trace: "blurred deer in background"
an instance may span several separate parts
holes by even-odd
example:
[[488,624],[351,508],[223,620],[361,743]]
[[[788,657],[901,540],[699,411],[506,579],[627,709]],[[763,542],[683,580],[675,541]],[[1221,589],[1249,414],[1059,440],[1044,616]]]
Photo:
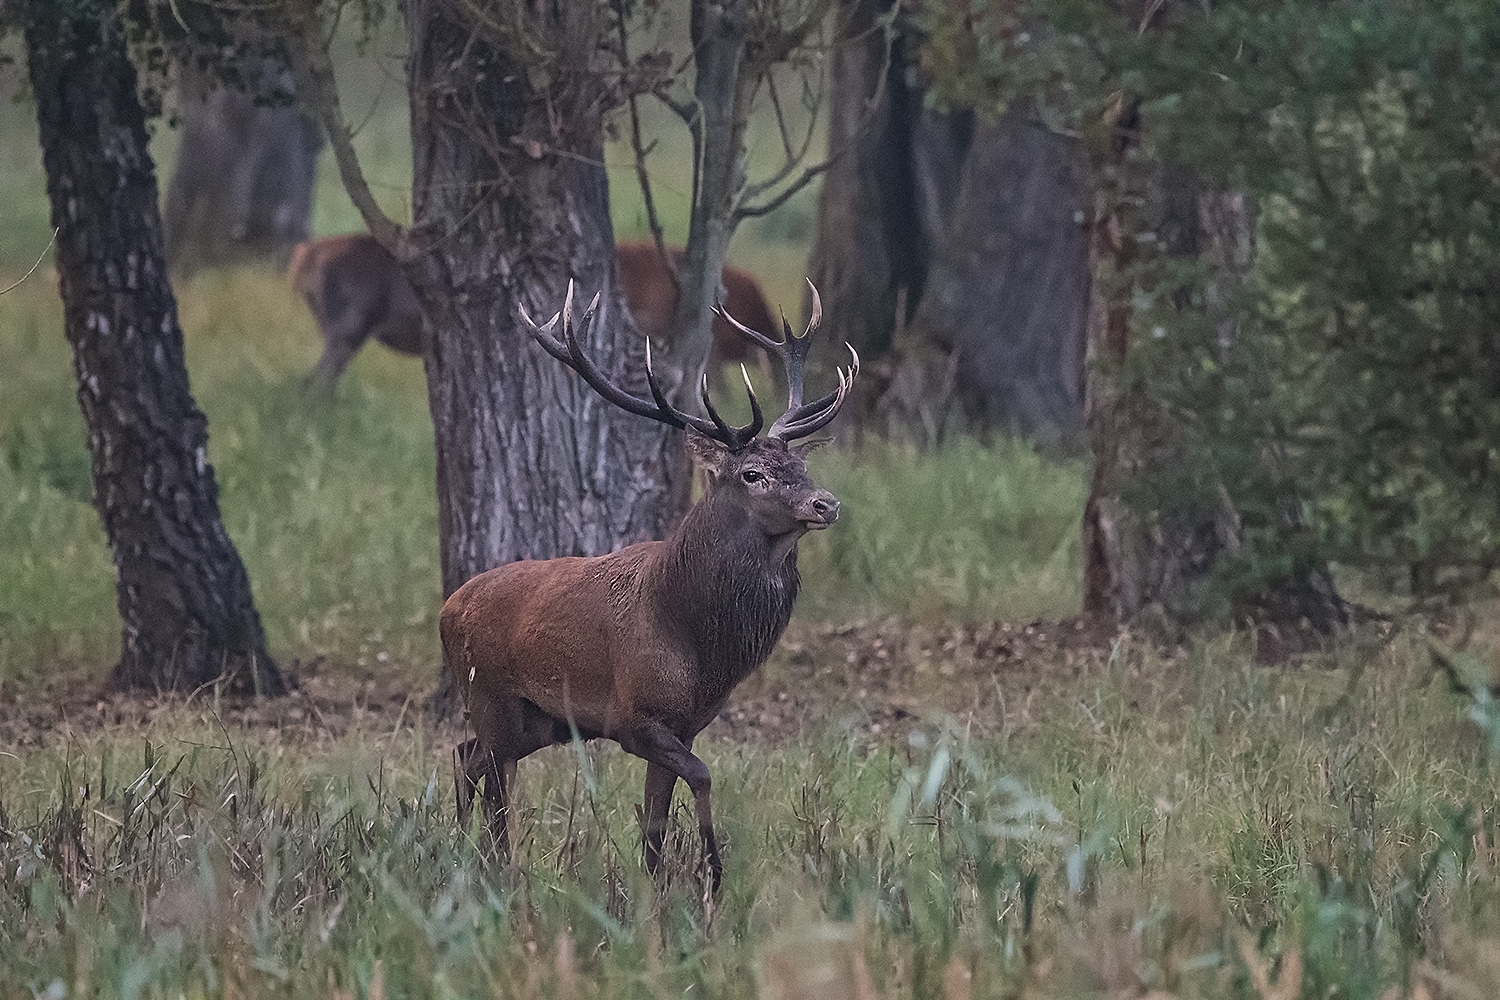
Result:
[[[621,280],[627,305],[641,333],[659,343],[666,343],[672,334],[679,293],[672,271],[668,268],[653,242],[626,241],[615,245]],[[776,323],[757,278],[742,269],[726,265],[721,273],[721,304],[724,311],[752,330],[775,330]],[[754,344],[734,330],[729,321],[716,314],[712,327],[713,344],[706,370],[714,389],[728,388],[723,376],[726,364],[746,364],[759,368],[770,378],[774,378],[765,354],[755,350]],[[681,269],[686,252],[679,247],[668,247],[672,268]]]
[[321,358],[308,377],[309,385],[329,390],[364,343],[372,337],[398,353],[421,356],[426,336],[424,314],[411,286],[396,260],[374,237],[366,233],[353,233],[300,243],[295,247],[288,269],[289,280],[305,300],[316,321],[324,346]]
[[[690,451],[708,475],[706,493],[665,540],[636,543],[610,555],[517,562],[481,573],[457,590],[441,609],[440,631],[446,666],[466,700],[474,737],[454,750],[459,818],[465,824],[481,778],[489,827],[501,856],[509,852],[508,815],[518,760],[544,747],[574,739],[608,738],[647,762],[643,816],[646,867],[658,871],[673,788],[683,778],[693,795],[712,892],[721,884],[722,864],[711,818],[709,771],[691,749],[696,735],[717,716],[733,688],[766,660],[787,626],[799,585],[796,547],[802,535],[834,524],[839,501],[810,480],[803,457],[817,442],[796,443],[834,420],[859,370],[857,354],[831,394],[803,403],[804,361],[822,310],[814,288],[812,317],[800,338],[783,322],[784,338],[777,342],[717,312],[736,331],[781,359],[789,391],[788,409],[759,439],[764,417],[745,373],[753,418],[745,427],[729,427],[712,406],[706,377],[698,391],[706,418],[686,414],[669,403],[647,357],[648,401],[610,382],[578,346],[570,285],[562,311],[542,328],[522,315],[547,353],[580,374],[602,397],[624,410],[686,430]],[[599,302],[598,295],[581,320],[589,324]]]
[[[323,353],[308,382],[318,388],[331,388],[366,341],[372,338],[401,354],[421,356],[425,336],[423,312],[400,265],[374,237],[366,233],[353,233],[304,242],[295,247],[288,269],[289,278],[312,312],[324,344]],[[622,242],[616,248],[625,300],[641,333],[662,343],[670,337],[679,292],[671,272],[652,243]],[[724,308],[754,329],[770,330],[775,324],[758,281],[746,271],[726,266],[722,274]],[[725,364],[763,361],[724,319],[714,317],[714,344],[707,369],[713,383],[720,385]],[[685,252],[680,248],[669,248],[673,266],[680,267]]]

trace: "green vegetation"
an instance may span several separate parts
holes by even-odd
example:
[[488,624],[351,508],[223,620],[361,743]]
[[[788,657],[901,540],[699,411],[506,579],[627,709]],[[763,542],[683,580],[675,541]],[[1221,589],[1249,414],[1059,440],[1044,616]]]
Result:
[[[210,422],[210,456],[219,478],[226,526],[245,560],[272,647],[283,658],[403,663],[425,684],[436,675],[439,587],[431,430],[420,364],[375,347],[363,353],[334,400],[309,399],[299,381],[317,357],[317,337],[305,310],[276,276],[243,270],[202,276],[179,289],[194,391]],[[886,614],[972,618],[1061,618],[1076,610],[1079,562],[1076,534],[1084,487],[1081,465],[1047,463],[1022,444],[983,446],[965,440],[929,456],[875,446],[856,454],[827,449],[814,457],[814,473],[842,498],[848,514],[838,527],[804,542],[806,596],[798,614],[804,622]],[[0,685],[64,662],[98,672],[117,649],[112,567],[90,499],[89,463],[53,290],[28,283],[0,303],[0,363],[21,389],[0,398],[0,547],[19,568],[0,579]]]
[[[1031,663],[971,727],[933,717],[907,724],[898,742],[873,741],[862,726],[833,726],[786,744],[709,738],[702,749],[717,778],[718,822],[727,839],[727,889],[710,909],[696,897],[691,819],[680,802],[671,887],[661,902],[637,862],[640,763],[609,747],[555,748],[521,764],[518,868],[486,868],[452,818],[446,753],[451,737],[411,717],[374,719],[339,736],[291,719],[254,725],[204,699],[157,710],[150,721],[86,727],[0,759],[0,928],[0,995],[428,997],[473,995],[823,997],[834,975],[852,997],[1083,996],[1396,996],[1385,990],[1440,981],[1487,996],[1500,985],[1494,954],[1497,803],[1492,756],[1456,698],[1426,683],[1421,645],[1374,639],[1308,671],[1254,668],[1234,643],[1213,643],[1171,660],[1125,646],[1107,661]],[[1257,992],[1252,983],[1279,958],[1283,993]],[[1034,699],[1019,696],[1022,681],[1038,682]]]
[[[1078,651],[1023,624],[1068,618],[1078,608],[1086,465],[1009,442],[954,441],[932,454],[879,443],[813,455],[813,474],[845,503],[840,524],[803,542],[804,591],[788,640],[698,744],[715,777],[716,821],[726,841],[726,893],[710,906],[697,896],[692,820],[679,798],[669,888],[660,895],[640,869],[636,812],[644,766],[609,746],[550,749],[520,765],[517,867],[490,866],[453,819],[449,751],[461,732],[435,723],[422,708],[438,669],[435,629],[439,597],[431,435],[420,365],[373,347],[358,358],[332,400],[309,399],[298,384],[318,354],[311,320],[277,274],[249,269],[200,276],[178,287],[195,394],[206,413],[227,527],[246,562],[272,648],[304,687],[276,704],[223,703],[211,689],[184,700],[116,699],[96,693],[118,647],[113,568],[89,496],[89,465],[55,289],[44,268],[0,303],[0,998],[285,996],[326,998],[688,996],[789,998],[1018,997],[1430,998],[1500,996],[1499,716],[1490,697],[1459,697],[1434,680],[1423,622],[1364,627],[1292,666],[1260,667],[1242,635],[1195,636],[1182,651],[1149,650],[1126,637],[1104,652]],[[46,241],[45,206],[26,105],[0,107],[0,287],[20,276]],[[409,177],[401,90],[377,65],[349,65],[368,168],[395,215]],[[732,256],[764,277],[773,302],[799,303],[810,194],[740,234]],[[622,149],[610,148],[619,232],[639,236],[646,227]],[[359,225],[325,162],[314,229],[323,235]],[[669,225],[687,186],[687,158],[668,142],[655,154]],[[1278,288],[1296,360],[1313,356],[1311,299]],[[1489,627],[1457,663],[1469,683],[1490,680]],[[1398,524],[1453,526],[1461,491],[1441,481],[1443,521]],[[1269,282],[1299,259],[1284,253],[1263,262]],[[1365,516],[1353,492],[1331,494],[1352,519]],[[1247,368],[1223,399],[1243,399],[1254,382]],[[1288,209],[1265,226],[1308,224]],[[1244,444],[1217,460],[1259,460]]]
[[[1026,4],[988,4],[971,24],[958,7],[934,6],[926,15],[936,34],[925,56],[943,98],[988,108],[1035,100],[1044,119],[1081,136],[1132,246],[1111,293],[1133,311],[1137,341],[1123,376],[1150,396],[1174,430],[1178,459],[1137,485],[1155,509],[1192,499],[1203,509],[1231,501],[1239,515],[1240,546],[1221,568],[1230,585],[1249,594],[1327,561],[1376,571],[1418,603],[1440,603],[1490,591],[1500,549],[1496,439],[1500,432],[1500,346],[1495,275],[1500,272],[1500,174],[1495,171],[1500,88],[1489,62],[1500,35],[1500,6],[1467,0],[1413,4],[1378,0],[1150,5],[1144,23],[1126,19],[1109,0],[1034,0]],[[1163,203],[1225,192],[1244,197],[1242,226],[1221,206],[1213,247],[1200,235],[1183,251],[1182,223]]]

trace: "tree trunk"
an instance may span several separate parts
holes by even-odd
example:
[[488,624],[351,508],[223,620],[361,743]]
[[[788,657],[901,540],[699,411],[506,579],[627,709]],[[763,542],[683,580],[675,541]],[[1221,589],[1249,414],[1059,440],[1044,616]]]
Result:
[[[1253,256],[1253,219],[1241,194],[1204,190],[1196,178],[1176,169],[1130,162],[1126,152],[1139,124],[1128,111],[1103,177],[1089,246],[1094,281],[1088,319],[1089,366],[1087,420],[1095,467],[1083,521],[1085,565],[1083,619],[1103,634],[1130,626],[1156,639],[1172,639],[1205,612],[1206,586],[1224,555],[1239,548],[1239,518],[1232,499],[1220,489],[1216,500],[1171,496],[1150,507],[1125,500],[1140,484],[1185,462],[1179,428],[1156,401],[1145,375],[1128,364],[1139,337],[1135,312],[1143,245],[1171,256],[1205,256],[1210,266],[1202,301],[1216,332],[1221,355],[1234,351],[1237,332],[1230,300],[1247,273]],[[1326,567],[1313,564],[1258,594],[1232,594],[1234,614],[1251,618],[1262,645],[1258,652],[1263,661],[1280,660],[1306,643],[1300,634],[1325,635],[1347,623],[1346,611]],[[1148,243],[1137,238],[1148,231],[1156,236]],[[1287,504],[1288,517],[1294,516],[1296,504]]]
[[694,171],[690,219],[679,278],[680,286],[672,334],[663,352],[681,376],[673,394],[674,405],[697,412],[697,387],[712,350],[713,306],[721,299],[722,273],[735,227],[734,202],[744,182],[744,138],[748,114],[744,60],[749,4],[744,0],[692,0],[690,30],[695,62],[694,115],[688,124],[699,169]]
[[1005,430],[1039,440],[1078,441],[1083,433],[1083,362],[1089,298],[1089,240],[1084,222],[1088,208],[1087,161],[1078,141],[1050,132],[1023,110],[1014,108],[995,120],[978,123],[964,163],[962,185],[948,213],[945,238],[937,243],[928,280],[913,324],[921,335],[954,355],[955,387],[972,425]]
[[599,108],[603,79],[594,67],[593,26],[572,21],[589,17],[590,4],[564,4],[558,17],[518,14],[553,53],[548,67],[531,65],[445,0],[412,0],[407,9],[414,160],[414,226],[401,253],[435,333],[425,358],[436,441],[442,581],[445,596],[479,572],[517,559],[606,553],[634,541],[663,536],[678,506],[672,485],[687,482],[685,453],[678,432],[614,408],[533,342],[517,311],[521,305],[540,323],[561,308],[569,279],[576,278],[578,312],[600,291],[600,311],[593,325],[580,328],[581,347],[617,382],[644,396],[644,340],[631,329],[614,262]]
[[853,343],[870,365],[852,410],[863,426],[934,441],[951,419],[950,402],[956,394],[971,426],[1011,431],[1042,439],[1077,440],[1083,433],[1083,359],[1088,290],[1087,237],[1079,221],[1087,208],[1087,166],[1075,142],[1047,131],[1019,109],[988,122],[963,109],[942,114],[926,107],[923,89],[911,81],[908,63],[916,35],[903,31],[886,59],[885,37],[875,21],[891,7],[882,0],[843,0],[833,66],[829,149],[844,152],[824,177],[811,268],[836,338]]
[[28,8],[25,35],[57,247],[61,291],[92,459],[94,498],[112,548],[118,573],[118,604],[123,623],[122,655],[113,675],[121,685],[190,690],[222,677],[241,689],[276,695],[285,687],[269,655],[244,568],[222,525],[213,470],[206,460],[207,422],[191,396],[175,302],[166,275],[154,169],[148,154],[145,124],[121,27],[112,0],[78,0],[70,4],[34,3]]
[[[829,117],[829,150],[839,156],[825,175],[819,196],[816,234],[810,260],[811,279],[823,298],[828,341],[851,343],[865,359],[873,361],[890,350],[895,329],[909,317],[923,291],[929,259],[924,218],[942,214],[944,179],[954,172],[943,164],[925,174],[927,199],[919,199],[912,138],[922,115],[922,93],[908,82],[906,71],[910,41],[903,33],[888,50],[884,33],[877,23],[894,5],[888,0],[840,0],[831,74]],[[907,315],[897,318],[898,301],[905,303]]]
[[307,238],[322,130],[299,106],[285,104],[294,94],[289,72],[276,60],[266,56],[241,89],[211,80],[206,73],[185,68],[180,85],[181,142],[176,167],[167,192],[164,211],[168,260],[180,272],[252,259],[284,260],[294,245]]

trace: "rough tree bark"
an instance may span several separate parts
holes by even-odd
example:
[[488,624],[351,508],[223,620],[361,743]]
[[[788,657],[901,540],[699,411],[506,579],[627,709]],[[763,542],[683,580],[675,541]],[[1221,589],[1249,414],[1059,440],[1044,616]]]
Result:
[[921,41],[910,29],[900,32],[887,60],[881,19],[893,6],[885,0],[843,0],[834,57],[830,143],[852,144],[852,154],[834,164],[821,190],[812,268],[836,335],[852,343],[872,362],[893,351],[887,362],[873,366],[854,412],[864,424],[899,433],[901,423],[943,424],[931,401],[956,396],[973,426],[1013,431],[1045,439],[1078,440],[1083,430],[1082,368],[1088,289],[1087,237],[1078,220],[1088,201],[1087,166],[1075,143],[1045,129],[1020,108],[991,121],[964,110],[941,113],[925,106],[924,90],[910,76],[911,48]]
[[166,275],[156,184],[136,82],[113,1],[77,0],[68,4],[34,2],[24,8],[26,46],[57,242],[57,266],[92,461],[94,497],[115,557],[119,611],[123,621],[122,653],[113,677],[122,685],[185,690],[222,678],[237,688],[273,695],[284,691],[282,678],[268,654],[246,572],[221,523],[214,472],[206,459],[207,425],[190,392],[176,305]]
[[[541,322],[561,308],[570,278],[577,278],[579,311],[599,291],[598,319],[579,331],[583,347],[612,378],[644,395],[644,340],[632,330],[615,268],[600,115],[608,105],[598,59],[598,6],[585,0],[541,8],[504,7],[505,18],[486,20],[456,0],[411,0],[406,7],[414,162],[414,225],[407,231],[382,214],[364,180],[343,118],[313,4],[294,10],[294,61],[300,89],[321,115],[348,191],[373,234],[402,261],[434,329],[425,358],[436,446],[442,586],[445,597],[482,570],[523,558],[598,554],[665,533],[680,503],[672,487],[686,483],[686,454],[675,431],[612,407],[533,343],[520,317],[520,307]],[[440,709],[452,710],[451,683],[443,672],[437,701]]]
[[[577,278],[580,311],[598,290],[601,310],[582,347],[607,371],[644,394],[644,340],[632,332],[613,261],[613,237],[602,154],[601,79],[594,65],[592,3],[563,4],[561,17],[518,15],[552,53],[543,72],[481,29],[449,0],[414,0],[407,8],[414,153],[414,222],[405,255],[435,333],[427,359],[430,404],[436,433],[443,588],[449,594],[476,573],[516,559],[603,553],[665,532],[675,507],[669,489],[685,460],[678,434],[610,406],[533,343],[518,314],[521,306],[540,321],[561,308],[570,278]],[[551,74],[551,87],[539,90],[530,81]]]
[[[1184,461],[1179,430],[1129,361],[1140,336],[1132,274],[1148,245],[1168,255],[1205,257],[1211,270],[1203,298],[1222,353],[1232,352],[1237,334],[1232,310],[1225,308],[1253,259],[1253,218],[1242,194],[1204,189],[1197,178],[1180,170],[1131,159],[1140,124],[1135,106],[1127,105],[1095,172],[1100,181],[1089,247],[1094,279],[1088,319],[1088,432],[1095,465],[1083,519],[1085,567],[1083,619],[1102,634],[1129,627],[1157,639],[1175,638],[1204,612],[1205,587],[1222,557],[1238,548],[1239,519],[1231,498],[1221,492],[1213,503],[1168,496],[1149,510],[1125,500],[1134,485]],[[1347,612],[1324,565],[1307,566],[1259,594],[1234,595],[1234,613],[1254,622],[1262,661],[1278,660],[1303,645],[1305,630],[1323,636],[1347,624]],[[1157,236],[1149,244],[1137,238],[1148,230]]]
[[228,82],[213,82],[206,73],[185,66],[180,83],[181,145],[164,204],[167,255],[172,267],[180,272],[254,259],[283,260],[293,247],[307,238],[322,134],[317,122],[291,101],[294,91],[288,70],[274,57],[262,57],[256,73],[246,75],[242,89]]
[[929,277],[912,325],[919,333],[954,355],[955,388],[971,423],[1042,440],[1080,441],[1083,433],[1083,365],[1089,296],[1088,179],[1087,158],[1078,141],[1050,131],[1024,109],[1014,108],[996,119],[978,121],[962,167],[962,183],[945,219],[946,237],[935,244]]
[[[1194,198],[1178,197],[1157,205],[1152,219],[1142,192],[1120,181],[1100,184],[1089,247],[1093,279],[1088,312],[1088,376],[1087,423],[1094,467],[1083,519],[1085,570],[1082,616],[1095,629],[1108,634],[1133,625],[1157,639],[1174,637],[1182,622],[1194,617],[1197,585],[1205,581],[1232,535],[1233,510],[1204,509],[1183,503],[1166,509],[1136,510],[1123,497],[1134,478],[1181,461],[1171,420],[1154,401],[1148,386],[1131,377],[1126,368],[1136,338],[1132,273],[1141,261],[1141,242],[1135,237],[1148,229],[1166,234],[1166,252],[1182,255],[1197,253],[1201,244],[1197,221],[1187,210]],[[1138,124],[1129,110],[1108,155],[1114,162],[1097,176],[1120,179],[1127,176],[1127,154]],[[1153,187],[1158,194],[1169,189],[1157,173]]]

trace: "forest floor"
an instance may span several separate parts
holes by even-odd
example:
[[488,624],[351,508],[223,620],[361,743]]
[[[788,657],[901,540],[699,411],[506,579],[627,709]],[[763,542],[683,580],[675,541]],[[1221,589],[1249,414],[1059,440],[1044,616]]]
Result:
[[[705,737],[775,747],[796,741],[838,719],[846,728],[873,739],[901,736],[909,725],[942,713],[972,731],[983,733],[1008,711],[1025,712],[1027,701],[1042,687],[1074,684],[1079,676],[1103,664],[1111,649],[1089,641],[1078,623],[909,624],[894,618],[841,625],[793,623],[769,664],[738,688]],[[150,727],[162,714],[214,701],[237,728],[276,730],[284,740],[313,746],[339,738],[352,729],[389,730],[429,715],[434,683],[415,681],[410,670],[395,664],[363,666],[321,657],[281,664],[294,687],[286,697],[266,699],[218,695],[210,688],[191,695],[119,691],[97,677],[64,670],[0,690],[0,745],[26,748],[62,735],[111,727]]]

